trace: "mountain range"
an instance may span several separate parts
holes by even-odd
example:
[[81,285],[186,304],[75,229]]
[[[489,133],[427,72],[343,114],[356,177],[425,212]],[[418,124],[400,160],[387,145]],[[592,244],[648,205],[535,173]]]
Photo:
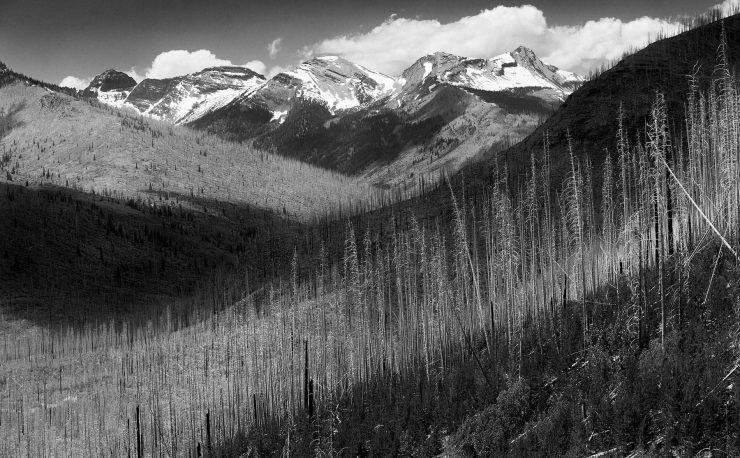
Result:
[[444,173],[453,173],[481,152],[498,147],[502,148],[527,135],[585,81],[583,77],[543,63],[529,48],[521,47],[491,59],[471,59],[440,52],[422,57],[396,78],[376,72],[337,56],[319,56],[306,61],[293,70],[282,72],[268,79],[244,67],[214,67],[184,76],[164,79],[147,78],[138,83],[124,73],[109,69],[96,77],[82,93],[108,105],[130,109],[153,118],[205,130],[231,140],[252,142],[258,147],[345,173],[365,175],[380,186],[415,186],[420,177],[437,178]]

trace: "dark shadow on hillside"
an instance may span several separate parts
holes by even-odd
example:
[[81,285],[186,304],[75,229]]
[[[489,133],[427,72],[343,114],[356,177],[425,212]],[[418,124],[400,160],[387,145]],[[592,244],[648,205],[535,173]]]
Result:
[[493,92],[471,89],[467,90],[476,95],[486,102],[495,104],[509,112],[514,114],[531,113],[550,116],[555,110],[556,104],[549,104],[540,98],[533,95],[529,95],[530,89],[526,88],[522,88],[518,90]]
[[[230,290],[235,300],[277,275],[288,272],[294,250],[304,258],[308,257],[301,224],[259,209],[201,199],[182,199],[191,203],[180,205],[155,199],[147,201],[126,200],[85,193],[59,187],[28,188],[12,184],[0,184],[0,275],[0,306],[8,318],[24,318],[41,325],[69,321],[103,320],[161,310],[166,305],[202,300],[209,308],[208,294]],[[196,205],[207,212],[191,209]]]

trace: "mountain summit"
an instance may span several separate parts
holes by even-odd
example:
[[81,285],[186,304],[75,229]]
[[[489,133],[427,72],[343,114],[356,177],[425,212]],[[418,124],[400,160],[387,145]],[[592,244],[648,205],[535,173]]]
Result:
[[114,91],[121,90],[131,90],[137,83],[133,78],[126,74],[113,69],[109,69],[95,77],[84,91],[93,93]]
[[336,56],[323,56],[314,58],[303,63],[294,71],[284,73],[289,76],[296,79],[299,87],[297,95],[302,97],[311,98],[325,102],[330,111],[334,111],[354,108],[374,101],[391,94],[396,86],[396,80],[389,76],[368,69]]
[[428,85],[442,83],[464,88],[493,92],[541,88],[554,90],[561,101],[584,81],[583,77],[543,63],[531,49],[521,46],[515,50],[489,59],[471,59],[441,52],[424,56],[402,73],[401,80],[404,91],[408,92],[421,85]]
[[231,66],[209,68],[187,75],[163,79],[147,78],[138,83],[126,74],[113,70],[108,70],[95,77],[84,93],[98,98],[101,102],[115,106],[132,108],[137,111],[155,118],[181,124],[195,120],[205,113],[219,108],[245,92],[258,86],[266,81],[263,76],[247,68]]
[[262,76],[244,67],[214,67],[187,75],[164,79],[146,79],[138,84],[126,74],[111,69],[97,76],[86,90],[88,94],[97,96],[102,102],[118,106],[128,106],[143,114],[180,124],[192,123],[232,102],[260,110],[260,119],[282,122],[296,99],[315,101],[323,105],[333,114],[360,109],[385,100],[397,108],[403,104],[420,98],[420,91],[427,92],[435,85],[444,84],[474,91],[496,92],[541,90],[539,96],[550,101],[561,101],[583,82],[584,78],[542,62],[531,49],[521,46],[513,51],[488,59],[473,59],[440,52],[422,57],[396,78],[376,72],[337,56],[320,56],[309,59],[292,70],[282,72],[267,80]]
[[109,105],[120,106],[137,83],[132,77],[122,72],[113,69],[109,69],[96,76],[82,93],[86,95],[96,97],[102,102]]
[[263,76],[247,68],[232,66],[208,68],[185,76],[163,79],[147,78],[135,87],[125,101],[125,105],[133,107],[138,111],[158,119],[170,121],[179,124],[188,123],[232,101],[237,97],[258,87],[266,81]]

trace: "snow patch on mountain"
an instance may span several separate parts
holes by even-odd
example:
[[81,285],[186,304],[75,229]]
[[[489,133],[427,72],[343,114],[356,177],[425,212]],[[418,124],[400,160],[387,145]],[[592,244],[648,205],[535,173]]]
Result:
[[271,122],[277,121],[280,125],[284,122],[288,113],[287,109],[283,111],[277,111],[273,112],[273,115],[270,121]]
[[98,91],[97,96],[98,100],[105,104],[116,107],[123,107],[126,99],[131,91],[129,90],[114,90],[110,91]]
[[426,78],[431,72],[434,66],[431,62],[424,62],[424,73],[422,77],[422,80],[425,80]]

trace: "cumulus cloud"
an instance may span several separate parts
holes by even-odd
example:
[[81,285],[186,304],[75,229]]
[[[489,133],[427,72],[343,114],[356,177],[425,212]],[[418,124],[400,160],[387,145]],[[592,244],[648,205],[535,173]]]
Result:
[[220,59],[210,51],[205,49],[190,52],[186,50],[172,50],[161,53],[155,57],[150,68],[146,73],[146,77],[160,79],[183,75],[199,71],[209,67],[234,65],[228,60]]
[[78,90],[82,90],[86,88],[91,82],[91,78],[80,78],[73,76],[66,76],[59,84],[59,86],[73,88]]
[[250,69],[262,75],[265,75],[267,68],[264,62],[263,62],[259,60],[255,60],[248,62],[242,66]]
[[399,73],[421,56],[439,51],[470,57],[487,58],[512,50],[521,45],[532,48],[544,61],[565,69],[583,73],[621,56],[625,51],[642,46],[660,33],[671,35],[681,30],[678,23],[655,18],[645,17],[626,22],[613,18],[602,18],[577,26],[550,26],[542,10],[530,5],[515,7],[500,6],[448,23],[442,23],[437,20],[411,19],[393,16],[366,33],[343,35],[321,41],[304,49],[303,54],[307,57],[324,54],[336,54],[375,70],[394,75]]
[[274,40],[270,43],[268,44],[267,48],[271,59],[274,59],[281,50],[281,46],[283,38],[279,37]]
[[132,67],[129,71],[124,71],[122,72],[126,74],[135,80],[137,83],[142,81],[142,80],[146,78],[146,76],[139,73],[135,67]]
[[284,72],[289,70],[293,67],[288,66],[284,67],[285,66],[276,66],[278,65],[270,67],[264,75],[265,76],[269,79],[282,72]]
[[205,49],[195,51],[179,50],[172,50],[160,53],[154,59],[150,67],[142,73],[136,68],[132,68],[126,73],[137,81],[140,81],[146,78],[153,78],[158,79],[175,77],[200,71],[206,68],[221,66],[240,66],[249,68],[258,73],[263,74],[266,72],[266,65],[261,60],[253,60],[243,64],[234,64],[231,60],[218,58],[215,54],[210,51]]

